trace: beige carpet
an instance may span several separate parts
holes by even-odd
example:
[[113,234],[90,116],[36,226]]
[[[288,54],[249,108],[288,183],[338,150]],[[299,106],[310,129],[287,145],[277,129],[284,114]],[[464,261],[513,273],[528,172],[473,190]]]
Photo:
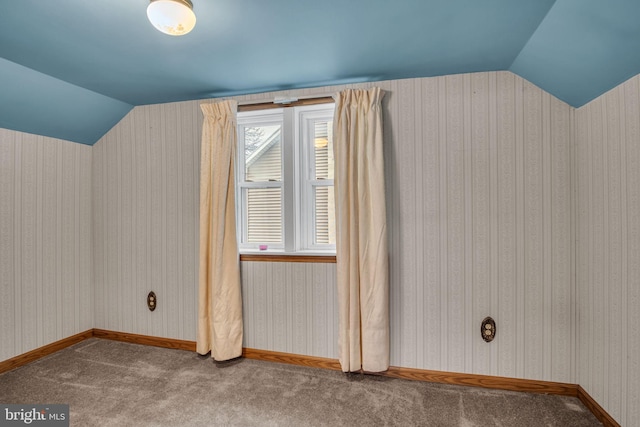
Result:
[[594,426],[601,425],[577,398],[498,391],[358,375],[348,376],[339,372],[242,359],[222,366],[190,352],[137,345],[94,338],[75,345],[33,363],[0,375],[0,403],[70,403],[71,426],[437,426]]

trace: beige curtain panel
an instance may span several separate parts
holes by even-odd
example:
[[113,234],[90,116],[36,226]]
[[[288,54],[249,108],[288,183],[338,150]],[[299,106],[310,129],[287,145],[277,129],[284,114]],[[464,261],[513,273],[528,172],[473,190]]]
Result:
[[336,105],[334,120],[334,143],[336,218],[336,245],[339,310],[339,358],[343,372],[381,372],[388,369],[390,349],[389,336],[389,302],[388,249],[386,219],[382,120],[381,101],[385,93],[377,87],[369,90],[345,90],[335,95]]
[[213,104],[202,104],[201,108],[204,116],[201,157],[200,222],[199,291],[197,353],[204,354],[210,352],[214,360],[223,361],[241,356],[243,335],[241,288],[235,216],[235,176],[234,171],[237,145],[236,124],[237,101],[228,100]]

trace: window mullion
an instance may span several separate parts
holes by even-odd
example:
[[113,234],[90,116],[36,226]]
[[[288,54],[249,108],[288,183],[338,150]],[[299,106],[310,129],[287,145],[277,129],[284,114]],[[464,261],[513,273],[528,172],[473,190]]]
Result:
[[295,108],[289,108],[284,110],[283,115],[283,198],[283,222],[284,236],[285,240],[284,244],[286,252],[293,252],[297,249],[296,244],[297,239],[296,220],[296,193],[297,189],[296,180],[296,158],[297,152],[296,148],[295,127]]
[[314,239],[313,233],[314,229],[313,225],[315,222],[315,210],[313,206],[314,195],[313,190],[313,183],[315,175],[315,166],[312,160],[313,151],[310,143],[313,137],[313,130],[312,121],[305,117],[302,113],[300,119],[302,130],[299,134],[301,139],[300,144],[303,154],[302,162],[304,169],[304,176],[301,181],[304,182],[304,192],[302,205],[304,218],[301,218],[301,225],[304,229],[304,248],[309,249],[313,243]]
[[236,231],[236,236],[239,246],[242,246],[246,240],[246,216],[247,216],[242,185],[244,181],[244,164],[245,162],[243,153],[245,152],[244,133],[244,128],[237,126],[237,136],[238,146],[237,144],[235,175],[236,191],[235,195]]

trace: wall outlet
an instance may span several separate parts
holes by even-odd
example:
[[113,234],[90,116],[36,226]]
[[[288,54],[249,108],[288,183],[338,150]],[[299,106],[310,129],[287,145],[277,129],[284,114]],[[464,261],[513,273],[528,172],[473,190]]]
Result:
[[495,338],[496,332],[496,325],[494,320],[490,317],[486,317],[482,322],[481,327],[481,333],[482,337],[485,342],[491,342]]
[[157,299],[156,294],[152,291],[148,293],[147,300],[147,305],[150,311],[154,311],[157,305]]

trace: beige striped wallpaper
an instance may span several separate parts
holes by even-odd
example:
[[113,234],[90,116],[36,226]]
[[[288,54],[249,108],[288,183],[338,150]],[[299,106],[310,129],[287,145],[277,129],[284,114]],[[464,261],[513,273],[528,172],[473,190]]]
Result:
[[640,75],[623,84],[576,111],[576,141],[577,239],[576,252],[578,336],[577,382],[623,426],[640,426]]
[[53,342],[93,328],[93,290],[91,274],[92,257],[91,232],[91,201],[92,151],[91,147],[74,143],[0,128],[0,362]]
[[[398,366],[574,382],[575,322],[571,274],[571,211],[570,138],[573,116],[572,108],[509,72],[493,72],[377,83],[388,93],[385,97],[386,169],[390,237],[392,364]],[[96,327],[189,340],[195,339],[196,315],[198,177],[201,118],[197,101],[137,107],[93,147]],[[330,357],[336,357],[335,296],[332,265],[270,265],[252,261],[242,265],[247,347]],[[498,338],[489,345],[479,335],[481,320],[490,314],[497,322]],[[302,97],[335,93],[338,86],[278,93]],[[150,289],[158,293],[158,309],[152,313],[145,309],[145,295]],[[237,97],[240,102],[273,100],[274,93]],[[360,84],[349,87],[370,87],[374,84]]]

